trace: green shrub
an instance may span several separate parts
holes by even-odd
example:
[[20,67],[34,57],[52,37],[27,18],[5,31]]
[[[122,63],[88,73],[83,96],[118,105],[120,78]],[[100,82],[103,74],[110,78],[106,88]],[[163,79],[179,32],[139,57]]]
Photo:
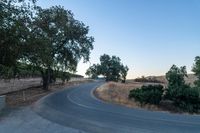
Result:
[[177,96],[182,94],[184,89],[189,88],[190,88],[190,86],[186,84],[179,86],[174,86],[176,85],[172,86],[168,86],[167,90],[166,88],[166,93],[164,97],[166,99],[174,101],[176,100]]
[[161,85],[149,85],[147,86],[143,86],[140,88],[135,89],[131,90],[129,94],[129,98],[133,98],[137,101],[138,101],[142,104],[148,104],[146,103],[153,104],[159,104],[162,98],[163,92],[163,86]]
[[184,111],[186,111],[192,113],[196,113],[200,112],[200,90],[199,88],[195,88],[187,87],[188,88],[183,88],[177,93],[173,99],[175,105],[180,108]]
[[183,86],[171,87],[170,86],[167,88],[167,92],[165,96],[165,99],[168,99],[173,101],[175,106],[179,108],[184,111],[192,113],[196,113],[200,112],[200,88],[193,88],[188,85],[181,85]]

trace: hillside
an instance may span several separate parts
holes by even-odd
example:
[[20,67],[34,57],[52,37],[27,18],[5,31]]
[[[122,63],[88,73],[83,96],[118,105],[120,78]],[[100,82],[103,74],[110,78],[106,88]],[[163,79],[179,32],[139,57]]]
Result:
[[[152,81],[153,80],[158,81],[162,83],[167,84],[167,80],[166,80],[165,76],[147,76],[149,77],[145,77],[146,80]],[[193,85],[194,81],[198,79],[197,78],[194,74],[188,74],[188,76],[189,77],[185,78],[186,83]],[[144,78],[144,77],[140,78],[136,78],[138,79],[140,79]]]

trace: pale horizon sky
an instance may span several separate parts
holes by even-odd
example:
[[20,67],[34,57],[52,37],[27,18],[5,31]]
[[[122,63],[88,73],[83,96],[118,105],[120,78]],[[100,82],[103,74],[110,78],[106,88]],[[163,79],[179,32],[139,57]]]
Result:
[[[90,33],[88,34],[95,38],[94,49],[91,53],[90,60],[91,64],[99,62],[99,57],[105,53],[111,55],[115,55],[121,58],[122,62],[129,67],[128,79],[134,78],[142,76],[164,75],[170,68],[174,64],[181,66],[186,65],[189,74],[191,71],[195,56],[200,56],[200,0],[44,0],[38,0],[37,4],[45,8],[55,5],[61,5],[66,9],[71,10],[74,14],[75,19],[77,19],[83,22],[90,27]],[[84,64],[80,62],[77,69],[77,74],[84,75],[87,68],[89,67],[90,63]]]

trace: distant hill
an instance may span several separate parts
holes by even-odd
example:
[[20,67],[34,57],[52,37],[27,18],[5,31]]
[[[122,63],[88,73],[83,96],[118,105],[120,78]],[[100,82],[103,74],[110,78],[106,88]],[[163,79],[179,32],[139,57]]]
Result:
[[[149,76],[145,78],[149,79],[153,79],[152,78],[157,80],[163,83],[167,84],[167,80],[166,80],[165,76]],[[193,84],[196,79],[197,81],[197,77],[193,74],[188,74],[188,76],[189,77],[185,78],[186,83],[188,83],[192,85]]]

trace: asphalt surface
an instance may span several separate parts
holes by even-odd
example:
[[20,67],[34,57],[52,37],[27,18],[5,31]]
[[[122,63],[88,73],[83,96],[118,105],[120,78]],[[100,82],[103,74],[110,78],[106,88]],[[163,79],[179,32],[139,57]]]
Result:
[[50,121],[41,117],[34,112],[31,107],[22,107],[14,109],[8,110],[5,111],[3,117],[1,113],[0,118],[0,133],[87,133],[80,130],[64,126],[61,125]]
[[83,131],[91,133],[200,133],[200,116],[196,115],[186,115],[172,114],[164,112],[156,112],[148,111],[140,109],[133,109],[125,107],[118,105],[109,104],[101,101],[94,97],[92,91],[103,83],[97,82],[94,83],[88,83],[55,93],[43,98],[34,105],[34,111],[42,117],[54,123],[64,126]]

